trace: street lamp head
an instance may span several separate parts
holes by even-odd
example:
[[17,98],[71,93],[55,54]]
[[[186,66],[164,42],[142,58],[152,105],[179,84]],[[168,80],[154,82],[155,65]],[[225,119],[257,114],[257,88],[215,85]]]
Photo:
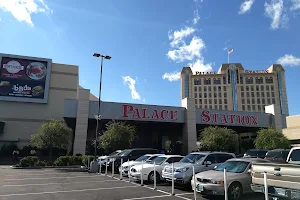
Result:
[[95,57],[99,57],[102,56],[98,53],[94,53],[93,56]]
[[103,58],[110,60],[111,58],[112,57],[107,55]]

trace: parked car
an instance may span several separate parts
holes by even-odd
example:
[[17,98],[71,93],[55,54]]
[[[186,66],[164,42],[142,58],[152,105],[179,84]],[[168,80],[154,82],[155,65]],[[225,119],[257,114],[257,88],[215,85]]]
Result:
[[107,158],[111,156],[113,156],[117,155],[121,152],[123,151],[121,150],[117,150],[113,152],[107,156],[102,156],[98,157],[98,159],[97,160],[99,165],[102,164],[100,165],[105,165],[106,159]]
[[194,179],[191,180],[192,190],[196,189],[196,191],[202,194],[207,195],[225,195],[224,184],[224,167],[227,171],[227,175],[228,193],[229,199],[235,200],[240,198],[244,194],[253,192],[251,189],[251,167],[253,162],[264,162],[262,163],[271,162],[260,158],[234,158],[228,160],[214,169],[196,174],[195,177],[196,184],[194,184]]
[[[192,167],[193,165],[195,169],[195,173],[197,173],[209,170],[214,169],[214,167],[219,165],[227,160],[235,157],[236,156],[232,153],[220,152],[193,152],[184,157],[180,162],[174,164],[174,182],[178,184],[185,185],[189,185],[192,178],[193,173],[192,171]],[[162,177],[168,181],[172,181],[172,166],[170,165],[166,165],[163,170]]]
[[287,163],[263,163],[265,164],[257,163],[253,163],[252,168],[252,183],[251,187],[253,191],[257,192],[264,193],[264,172],[268,173],[267,174],[267,181],[269,196],[281,198],[292,199],[300,199],[300,147],[293,147],[290,151],[287,157]]
[[112,167],[113,162],[114,164],[114,171],[118,173],[118,170],[121,164],[121,159],[123,159],[123,162],[134,160],[135,160],[141,156],[147,154],[157,154],[160,152],[156,149],[148,148],[137,148],[133,149],[128,149],[123,151],[119,154],[118,155],[109,157],[110,158],[108,163],[107,164],[110,170]]
[[119,168],[119,172],[122,172],[123,177],[124,176],[128,176],[129,167],[133,167],[134,166],[142,163],[143,162],[148,163],[152,162],[152,160],[159,156],[164,155],[162,154],[146,154],[142,156],[133,161],[127,161],[122,164]]
[[[156,179],[158,183],[161,179],[162,181],[162,171],[164,166],[168,164],[180,161],[183,157],[184,156],[176,155],[161,155],[163,156],[159,156],[156,158],[150,163],[141,164],[134,166],[130,168],[130,176],[137,180],[141,180],[142,179],[146,181],[153,182],[154,180],[154,165],[155,163]],[[142,176],[141,173],[141,169],[142,171]]]
[[247,150],[244,154],[244,157],[259,158],[260,158],[264,159],[268,150],[258,149],[249,149],[251,150]]
[[287,159],[287,157],[289,153],[290,149],[274,149],[276,150],[272,150],[268,151],[265,157],[266,160],[269,160],[273,162],[285,163]]

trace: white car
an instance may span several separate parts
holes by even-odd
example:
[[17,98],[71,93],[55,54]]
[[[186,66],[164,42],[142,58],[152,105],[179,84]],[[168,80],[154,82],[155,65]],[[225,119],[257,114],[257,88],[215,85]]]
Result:
[[143,179],[143,181],[147,181],[152,182],[154,181],[154,164],[155,162],[156,180],[158,182],[161,180],[163,180],[162,175],[162,171],[165,165],[172,163],[174,163],[180,161],[183,157],[184,156],[176,155],[161,155],[163,156],[159,156],[153,160],[152,161],[151,163],[145,163],[134,166],[130,168],[130,176],[137,180],[139,180]]
[[122,172],[123,177],[124,176],[128,176],[129,167],[133,167],[134,166],[143,163],[141,162],[148,163],[149,163],[154,159],[159,156],[163,155],[165,154],[146,154],[142,156],[133,161],[127,161],[122,164],[119,168],[119,172]]
[[123,151],[121,150],[117,150],[113,152],[107,156],[102,156],[98,157],[97,162],[98,160],[98,165],[105,165],[106,159],[107,158],[110,156],[114,156],[120,153],[121,152]]

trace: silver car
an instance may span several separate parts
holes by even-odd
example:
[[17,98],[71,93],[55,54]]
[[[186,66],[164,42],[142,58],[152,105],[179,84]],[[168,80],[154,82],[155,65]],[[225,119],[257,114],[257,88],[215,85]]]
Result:
[[195,179],[196,183],[194,185],[194,179],[191,180],[191,184],[194,191],[196,184],[196,191],[205,195],[224,195],[225,191],[224,186],[224,170],[226,167],[227,174],[228,195],[230,199],[239,199],[243,194],[252,192],[251,187],[251,166],[253,161],[260,162],[270,162],[264,159],[256,158],[235,158],[229,160],[212,170],[207,171],[199,173],[195,175]]
[[[209,170],[214,169],[214,167],[219,165],[229,159],[234,158],[235,158],[235,155],[231,153],[221,152],[193,152],[184,157],[180,162],[174,163],[174,179],[175,183],[179,184],[184,185],[190,184],[193,174],[193,169],[192,171],[193,165],[195,169],[195,173],[197,173]],[[171,181],[172,179],[172,164],[171,166],[170,164],[165,166],[162,172],[162,177],[167,181]]]

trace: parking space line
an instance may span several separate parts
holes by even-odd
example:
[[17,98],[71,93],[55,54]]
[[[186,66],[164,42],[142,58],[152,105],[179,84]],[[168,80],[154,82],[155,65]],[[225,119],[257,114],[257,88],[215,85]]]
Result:
[[4,175],[7,176],[37,176],[52,175],[56,175],[60,174],[58,175],[65,174],[69,174],[71,173],[66,173],[60,172],[62,173],[47,173],[33,174],[35,173],[29,174],[31,173],[24,174],[20,174],[8,175]]
[[185,200],[190,200],[192,199],[185,197],[176,195],[174,196]]
[[51,185],[64,184],[62,185],[71,184],[76,184],[91,183],[107,182],[113,182],[118,180],[103,180],[101,181],[81,181],[77,182],[65,183],[52,183],[36,184],[29,184],[13,185],[4,185],[1,187],[18,187],[33,186],[40,186]]
[[0,197],[4,197],[17,196],[36,195],[45,194],[49,194],[64,193],[81,192],[89,191],[106,190],[116,189],[133,188],[138,186],[124,186],[122,187],[118,187],[102,188],[88,189],[72,190],[59,191],[45,192],[30,193],[16,194],[10,194],[0,195]]
[[184,193],[176,194],[176,196],[189,195],[195,194],[191,192],[187,192],[189,193]]
[[38,178],[39,177],[35,178],[31,178],[15,179],[4,179],[7,181],[11,181],[26,180],[40,180],[55,179],[61,179],[61,178],[65,179],[80,178],[88,177],[89,178],[97,178],[100,176],[75,176],[71,177],[65,176],[61,177],[61,176],[59,177],[54,177]]
[[134,200],[145,199],[160,198],[166,197],[170,197],[170,195],[159,195],[161,196],[156,196],[142,197],[133,198],[123,199],[121,200]]

